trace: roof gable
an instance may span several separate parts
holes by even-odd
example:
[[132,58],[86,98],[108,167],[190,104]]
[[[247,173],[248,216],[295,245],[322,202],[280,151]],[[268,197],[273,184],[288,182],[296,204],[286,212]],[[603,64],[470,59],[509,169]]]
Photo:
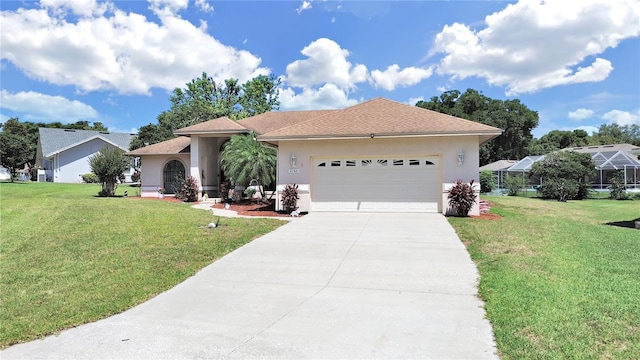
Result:
[[86,130],[60,129],[54,128],[39,128],[39,143],[42,149],[42,153],[44,157],[49,157],[94,139],[100,139],[105,142],[122,149],[122,150],[127,151],[130,144],[135,135],[133,134],[106,132]]
[[128,155],[136,156],[149,155],[173,155],[183,153],[190,153],[190,144],[191,138],[184,136],[179,136],[179,137],[168,140],[141,148],[128,152]]
[[242,133],[246,133],[250,131],[248,129],[237,122],[227,117],[222,117],[210,120],[176,130],[174,134],[180,135],[203,134],[219,134]]
[[328,112],[316,117],[265,133],[258,137],[261,140],[279,140],[309,138],[338,138],[382,136],[450,135],[472,135],[488,134],[492,138],[502,133],[501,129],[421,108],[404,104],[381,98],[376,99],[361,103],[345,109]]

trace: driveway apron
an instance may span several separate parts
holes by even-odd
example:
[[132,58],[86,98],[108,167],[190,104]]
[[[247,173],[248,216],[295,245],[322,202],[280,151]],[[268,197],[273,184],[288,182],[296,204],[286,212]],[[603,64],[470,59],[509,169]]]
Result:
[[389,358],[490,359],[497,358],[491,325],[485,318],[483,303],[477,296],[477,270],[455,232],[442,215],[431,214],[312,213],[289,223],[227,255],[172,289],[138,306],[118,315],[62,332],[58,335],[10,347],[0,353],[2,360],[27,358],[50,359],[107,358],[111,359],[284,358]]

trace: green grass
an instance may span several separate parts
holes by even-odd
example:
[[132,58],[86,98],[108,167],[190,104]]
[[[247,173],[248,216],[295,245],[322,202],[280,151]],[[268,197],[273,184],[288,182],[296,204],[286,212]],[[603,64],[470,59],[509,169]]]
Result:
[[[99,188],[96,184],[0,183],[0,347],[30,340],[122,312],[176,285],[217,259],[257,237],[282,225],[283,221],[268,219],[221,219],[219,228],[213,230],[201,227],[214,220],[210,212],[194,209],[187,204],[137,198],[95,198]],[[116,194],[121,194],[126,190],[134,194],[135,188],[121,186]]]
[[501,357],[505,359],[548,359],[567,358],[586,359],[601,358],[640,359],[640,231],[627,227],[606,225],[610,222],[627,222],[640,218],[640,201],[588,200],[563,203],[518,197],[484,197],[493,204],[491,212],[503,216],[502,220],[450,218],[452,224],[477,263],[481,276],[479,291],[486,304],[487,315],[493,326]]

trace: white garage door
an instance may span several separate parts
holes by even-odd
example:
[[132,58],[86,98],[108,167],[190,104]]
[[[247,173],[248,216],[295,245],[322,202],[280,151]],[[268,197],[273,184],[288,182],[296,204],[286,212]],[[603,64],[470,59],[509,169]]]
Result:
[[314,158],[311,191],[311,211],[343,211],[382,212],[438,212],[438,203],[441,196],[440,166],[439,157],[433,156],[412,157],[392,157]]

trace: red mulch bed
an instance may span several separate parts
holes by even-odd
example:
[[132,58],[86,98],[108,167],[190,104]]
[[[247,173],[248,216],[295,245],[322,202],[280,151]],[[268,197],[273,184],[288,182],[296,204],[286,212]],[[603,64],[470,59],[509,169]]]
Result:
[[[245,201],[240,203],[229,203],[230,206],[229,209],[235,211],[240,215],[247,216],[289,216],[289,214],[280,213],[275,211],[275,203],[265,204],[261,203],[257,204],[254,202],[249,202]],[[211,207],[219,209],[223,209],[225,204],[221,203],[218,203]]]

